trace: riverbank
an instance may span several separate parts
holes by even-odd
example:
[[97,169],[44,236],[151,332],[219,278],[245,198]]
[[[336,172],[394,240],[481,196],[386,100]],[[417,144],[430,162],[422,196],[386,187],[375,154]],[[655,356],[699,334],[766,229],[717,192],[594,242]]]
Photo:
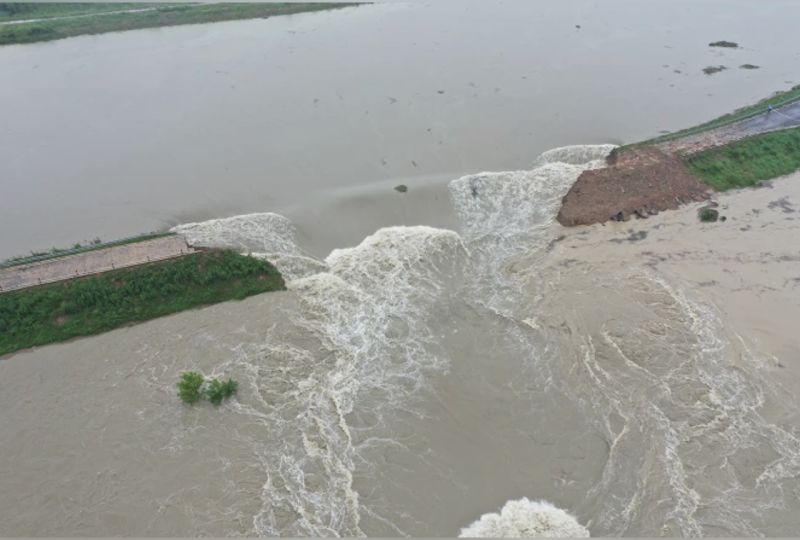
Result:
[[268,262],[241,255],[231,251],[208,251],[190,254],[176,259],[102,273],[87,277],[0,294],[0,356],[22,349],[66,340],[75,337],[96,334],[131,323],[144,321],[191,308],[283,289],[285,285],[280,273]]
[[240,3],[198,4],[161,4],[145,3],[109,4],[58,4],[54,6],[46,4],[22,3],[0,5],[0,45],[20,44],[55,40],[76,36],[148,28],[270,17],[274,16],[333,9],[358,5],[357,3]]
[[610,221],[626,221],[632,217],[646,218],[663,210],[674,209],[687,202],[708,199],[714,191],[753,186],[763,181],[791,173],[800,166],[800,88],[796,87],[758,103],[712,121],[671,135],[618,148],[607,158],[607,168],[584,171],[564,198],[557,219],[564,226],[585,225]]

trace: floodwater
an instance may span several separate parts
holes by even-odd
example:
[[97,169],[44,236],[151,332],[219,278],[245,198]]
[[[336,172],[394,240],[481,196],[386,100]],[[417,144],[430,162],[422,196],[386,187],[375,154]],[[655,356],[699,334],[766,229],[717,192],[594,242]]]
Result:
[[[359,190],[397,202],[390,188],[399,183],[444,186],[450,179],[478,171],[528,168],[538,152],[569,144],[627,142],[696,124],[796,83],[798,4],[789,0],[770,3],[770,10],[746,0],[636,2],[632,0],[597,2],[443,0],[396,2],[268,19],[156,29],[83,37],[32,45],[0,47],[0,258],[92,239],[124,237],[185,222],[270,210],[290,217],[313,238],[321,257],[334,247],[355,243],[381,226],[393,224],[452,226],[449,217],[403,207],[374,216],[367,205],[347,204]],[[722,38],[742,44],[738,50],[708,48],[707,44]],[[703,66],[725,64],[732,69],[713,76],[702,74]],[[337,237],[339,215],[357,213],[343,224],[344,243]],[[744,62],[762,66],[758,71],[737,69]]]
[[[54,212],[35,220],[12,204],[24,236],[97,222],[125,230],[125,217],[171,225],[198,245],[232,247],[275,262],[288,279],[289,290],[190,311],[94,337],[15,354],[0,361],[0,533],[10,535],[414,535],[445,536],[506,533],[621,535],[793,535],[800,527],[799,343],[792,322],[800,318],[800,263],[795,240],[800,229],[799,177],[775,180],[774,187],[719,196],[726,223],[699,224],[693,206],[635,222],[566,230],[554,221],[560,200],[583,169],[600,166],[612,145],[559,146],[567,142],[607,143],[629,140],[699,122],[784,86],[791,63],[788,2],[781,16],[747,3],[569,3],[430,3],[391,3],[282,19],[120,34],[0,51],[0,66],[73,47],[88,74],[52,64],[68,93],[79,78],[108,77],[74,97],[86,107],[107,107],[115,113],[84,132],[68,121],[49,127],[77,131],[43,140],[61,148],[60,164],[10,155],[12,173],[39,167],[64,175],[72,162],[109,190],[107,171],[135,204],[116,206],[100,192],[77,218]],[[221,407],[180,405],[174,381],[186,369],[240,380],[239,395]],[[764,69],[702,76],[706,63],[763,63]],[[740,41],[743,51],[709,51],[705,45],[716,38]],[[79,114],[57,104],[53,94],[39,104],[62,118]],[[14,129],[33,138],[34,116]],[[15,82],[20,93],[36,76],[29,73]],[[215,61],[229,73],[214,80]],[[410,186],[405,195],[391,189],[400,182]],[[162,168],[158,182],[143,171]],[[99,87],[108,101],[88,98]],[[81,135],[100,145],[83,149]],[[119,73],[138,66],[139,77]]]

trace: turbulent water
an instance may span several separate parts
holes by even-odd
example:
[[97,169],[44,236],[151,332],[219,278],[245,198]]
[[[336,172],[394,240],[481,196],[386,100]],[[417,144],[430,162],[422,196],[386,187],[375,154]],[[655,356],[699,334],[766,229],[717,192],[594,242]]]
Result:
[[[257,214],[176,227],[193,243],[263,254],[290,277],[289,287],[300,300],[291,322],[319,339],[320,352],[277,342],[262,345],[261,351],[283,350],[279,380],[259,380],[273,399],[251,412],[281,444],[267,445],[262,460],[270,473],[261,493],[263,507],[253,522],[255,533],[271,535],[454,534],[456,529],[441,528],[422,508],[437,505],[444,524],[474,507],[473,518],[515,495],[552,498],[568,508],[595,534],[696,535],[719,533],[757,535],[765,525],[765,516],[785,510],[798,489],[794,480],[800,472],[800,444],[794,434],[763,419],[758,412],[767,399],[781,400],[758,375],[755,359],[726,332],[713,308],[696,302],[653,270],[607,271],[567,260],[548,260],[556,238],[553,217],[561,197],[583,169],[600,165],[610,146],[577,146],[544,152],[531,170],[470,175],[450,182],[450,200],[460,224],[457,231],[420,227],[380,228],[354,248],[336,249],[324,260],[315,260],[299,246],[291,222],[276,214]],[[469,534],[510,533],[523,510],[509,502],[502,512],[464,529]],[[531,523],[548,523],[548,507],[525,507]],[[260,371],[263,351],[248,354],[248,370]],[[555,521],[548,535],[584,530]]]
[[[575,258],[554,218],[560,199],[583,169],[601,165],[611,146],[573,146],[544,152],[528,170],[469,175],[449,182],[449,209],[458,217],[456,230],[411,226],[381,228],[353,247],[336,249],[323,259],[313,257],[290,219],[270,212],[176,226],[195,245],[232,248],[274,261],[287,277],[289,290],[178,315],[100,336],[18,355],[3,362],[3,454],[17,465],[0,471],[3,533],[17,534],[389,535],[637,535],[790,534],[796,530],[800,444],[792,422],[800,410],[792,395],[775,382],[749,340],[726,326],[718,309],[654,266],[628,260]],[[174,381],[184,368],[241,380],[239,397],[221,409],[182,407],[174,398]],[[7,512],[24,499],[30,501],[24,511]],[[592,237],[587,231],[575,233],[570,242]]]
[[[698,225],[692,208],[636,222],[567,230],[553,222],[561,199],[583,169],[600,166],[611,145],[567,146],[535,154],[568,141],[631,141],[699,123],[795,83],[798,2],[780,0],[771,11],[746,0],[573,2],[436,0],[385,3],[286,17],[108,34],[0,49],[0,98],[9,103],[0,132],[1,229],[0,257],[101,236],[105,239],[171,226],[197,246],[228,247],[277,264],[290,290],[194,310],[96,336],[15,354],[0,361],[0,534],[19,536],[434,535],[794,535],[800,528],[800,366],[795,322],[800,316],[800,258],[797,253],[799,188],[749,191],[720,202],[729,219],[724,226]],[[221,407],[185,407],[176,400],[174,383],[185,369],[240,381],[238,396]],[[718,38],[738,41],[739,49],[708,48]],[[731,69],[709,78],[702,67],[720,64]],[[460,175],[487,168],[519,170]],[[763,69],[734,69],[746,61]]]

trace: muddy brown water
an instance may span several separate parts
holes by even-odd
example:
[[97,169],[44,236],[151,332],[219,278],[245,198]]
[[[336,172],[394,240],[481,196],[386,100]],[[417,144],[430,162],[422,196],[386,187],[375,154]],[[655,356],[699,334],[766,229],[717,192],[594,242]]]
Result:
[[[320,13],[79,37],[53,42],[0,48],[0,102],[5,103],[0,131],[0,258],[96,238],[114,239],[185,222],[259,211],[298,214],[306,219],[363,186],[418,185],[479,171],[528,168],[538,152],[566,144],[630,142],[693,125],[757,100],[796,81],[796,2],[778,1],[768,11],[748,1],[652,2],[645,6],[632,0],[619,0],[609,4],[511,1],[498,6],[472,0],[464,2],[393,2]],[[394,214],[357,218],[369,225],[346,239],[353,244],[382,225],[423,223],[447,226],[443,216],[421,211],[410,217]],[[738,65],[747,62],[764,66],[756,71],[732,69],[711,78],[700,72],[708,63]],[[741,49],[725,50],[706,46],[719,37],[740,42]],[[330,239],[320,256],[343,243]]]
[[[611,146],[574,146],[541,152],[561,144],[636,138],[698,122],[767,93],[789,78],[789,2],[780,16],[749,3],[659,4],[506,4],[399,3],[288,18],[109,35],[0,50],[1,77],[17,74],[0,92],[22,101],[3,126],[4,185],[18,198],[13,206],[3,197],[1,218],[30,239],[62,229],[82,230],[182,222],[181,232],[199,245],[229,246],[275,261],[287,277],[290,290],[190,311],[94,337],[18,353],[0,360],[0,533],[11,535],[455,535],[482,516],[522,497],[547,501],[569,512],[594,535],[791,535],[797,530],[800,465],[798,344],[792,324],[800,314],[796,239],[800,206],[797,177],[777,180],[772,188],[720,196],[725,224],[698,224],[693,206],[635,222],[566,230],[554,222],[559,202],[583,169],[601,165]],[[179,404],[173,384],[188,369],[240,381],[239,395],[219,408]],[[712,59],[730,54],[766,67],[707,78],[698,71]],[[60,186],[105,183],[113,171],[118,193],[99,189],[92,205]],[[707,43],[719,37],[749,45],[741,51],[707,50]],[[48,134],[31,111],[33,94],[41,111],[54,114]],[[3,248],[15,253],[16,235],[3,234]],[[51,85],[72,93],[72,109]],[[48,147],[54,160],[33,159]],[[391,189],[400,182],[410,186],[405,195]]]

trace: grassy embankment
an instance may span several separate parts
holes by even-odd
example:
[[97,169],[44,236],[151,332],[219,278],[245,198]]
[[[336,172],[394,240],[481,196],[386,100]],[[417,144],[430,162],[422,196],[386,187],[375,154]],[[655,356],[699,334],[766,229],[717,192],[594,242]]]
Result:
[[[702,181],[717,191],[753,186],[770,179],[792,173],[800,167],[800,127],[758,135],[682,157],[688,169]],[[779,107],[800,100],[800,86],[796,86],[788,91],[777,93],[752,105],[740,109],[700,125],[629,146],[631,147],[652,145],[697,134],[764,114],[768,106]]]
[[800,128],[793,128],[750,137],[727,145],[702,151],[683,158],[689,170],[705,183],[717,191],[753,186],[769,179],[789,174],[800,168]]
[[29,347],[62,341],[73,337],[97,334],[130,323],[143,321],[195,307],[235,299],[241,299],[259,293],[285,289],[284,282],[280,274],[270,263],[227,251],[210,251],[190,255],[168,261],[108,272],[89,277],[0,294],[0,355]]
[[[348,7],[358,3],[316,3],[230,3],[208,4],[170,4],[138,3],[113,4],[61,3],[0,3],[0,45],[28,43],[53,40],[75,36],[147,28],[257,18],[266,18],[271,16]],[[146,11],[118,13],[125,9]],[[14,21],[23,21],[32,19],[36,21],[3,24]]]

